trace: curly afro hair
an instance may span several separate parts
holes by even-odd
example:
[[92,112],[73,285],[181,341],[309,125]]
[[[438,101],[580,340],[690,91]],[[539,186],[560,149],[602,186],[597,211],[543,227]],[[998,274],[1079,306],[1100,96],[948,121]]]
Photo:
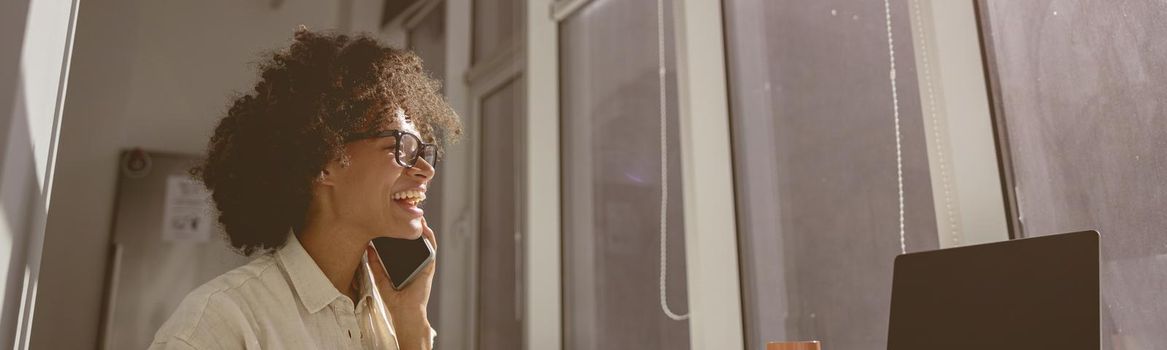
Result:
[[462,134],[457,116],[439,93],[440,83],[426,74],[419,57],[409,51],[388,47],[365,35],[354,36],[313,32],[302,26],[297,29],[290,48],[265,54],[260,65],[260,78],[253,90],[234,99],[209,141],[207,158],[190,172],[210,190],[219,213],[219,220],[232,246],[245,256],[278,248],[285,245],[288,231],[302,227],[310,200],[313,181],[328,162],[336,159],[345,164],[344,140],[355,134],[366,132],[386,123],[398,107],[410,116],[426,142],[449,145]]

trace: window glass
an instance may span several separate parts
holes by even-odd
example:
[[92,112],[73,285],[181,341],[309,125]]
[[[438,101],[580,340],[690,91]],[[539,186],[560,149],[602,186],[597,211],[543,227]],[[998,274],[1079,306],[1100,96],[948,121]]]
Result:
[[982,34],[987,37],[986,50],[992,69],[994,104],[1010,160],[1021,235],[1026,237],[1093,229],[1101,233],[1102,336],[1104,349],[1147,349],[1164,347],[1167,340],[1167,219],[1162,210],[1167,206],[1167,122],[1167,42],[1161,39],[1167,32],[1162,2],[1032,2],[982,1]]
[[494,55],[498,54],[509,45],[513,45],[520,37],[522,25],[521,16],[521,9],[522,3],[518,0],[473,0],[473,38],[472,63],[477,64],[490,59]]
[[[567,349],[687,349],[689,345],[688,321],[672,321],[660,307],[660,200],[661,196],[660,95],[656,1],[593,0],[561,23],[560,40],[562,174],[563,178],[564,342]],[[666,12],[666,73],[668,165],[667,300],[672,311],[682,314],[688,311],[686,289],[680,167],[675,84],[673,77],[671,14]]]
[[519,217],[516,202],[519,190],[516,167],[519,163],[518,150],[520,97],[519,80],[515,79],[505,84],[484,98],[481,105],[481,123],[483,137],[480,152],[481,185],[479,203],[480,217],[478,276],[478,349],[522,349],[522,314],[520,298],[521,267]]
[[[725,0],[726,34],[742,284],[747,343],[750,349],[764,349],[766,341],[820,340],[830,350],[874,349],[886,347],[893,259],[900,251],[896,146],[885,12],[883,2]],[[906,1],[892,1],[892,26],[895,46],[904,186],[905,242],[908,252],[937,249],[936,226]]]

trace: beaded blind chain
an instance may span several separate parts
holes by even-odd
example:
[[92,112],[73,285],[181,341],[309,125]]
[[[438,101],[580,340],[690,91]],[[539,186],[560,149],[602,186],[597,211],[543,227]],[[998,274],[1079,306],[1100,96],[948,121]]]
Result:
[[667,267],[667,212],[668,194],[667,131],[666,74],[664,20],[664,0],[657,0],[657,35],[658,57],[658,72],[660,124],[660,169],[661,173],[660,198],[660,272],[659,276],[660,306],[665,315],[674,321],[683,321],[688,319],[689,314],[677,314],[670,309],[667,302],[667,287],[666,283]]
[[890,66],[889,71],[889,76],[892,94],[893,110],[893,116],[895,136],[897,180],[898,190],[898,208],[899,240],[901,253],[906,253],[906,243],[904,209],[905,205],[904,196],[901,137],[900,120],[898,104],[898,98],[896,82],[896,72],[890,6],[889,0],[884,0],[885,20],[888,42],[889,62]]

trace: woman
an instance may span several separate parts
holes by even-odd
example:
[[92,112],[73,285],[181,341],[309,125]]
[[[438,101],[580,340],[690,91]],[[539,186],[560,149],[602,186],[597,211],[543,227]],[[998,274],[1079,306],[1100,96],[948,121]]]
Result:
[[435,237],[418,207],[435,172],[437,144],[451,142],[462,133],[456,116],[439,94],[439,83],[425,75],[417,55],[384,46],[367,37],[313,33],[300,26],[290,48],[270,54],[260,66],[261,78],[252,91],[235,99],[210,139],[208,157],[193,173],[206,184],[219,211],[219,220],[231,245],[245,255],[260,255],[252,262],[216,278],[190,293],[158,332],[151,349],[430,349],[435,335],[425,314],[434,272],[433,263],[400,291],[393,289],[369,241],[379,236],[412,239],[424,236],[436,247]]

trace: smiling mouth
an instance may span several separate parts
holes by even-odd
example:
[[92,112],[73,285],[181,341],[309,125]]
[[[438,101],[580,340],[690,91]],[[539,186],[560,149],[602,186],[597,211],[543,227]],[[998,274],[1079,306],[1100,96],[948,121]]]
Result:
[[426,199],[425,192],[416,190],[406,190],[408,191],[397,192],[391,196],[392,200],[401,201],[411,206],[416,206],[420,203]]

